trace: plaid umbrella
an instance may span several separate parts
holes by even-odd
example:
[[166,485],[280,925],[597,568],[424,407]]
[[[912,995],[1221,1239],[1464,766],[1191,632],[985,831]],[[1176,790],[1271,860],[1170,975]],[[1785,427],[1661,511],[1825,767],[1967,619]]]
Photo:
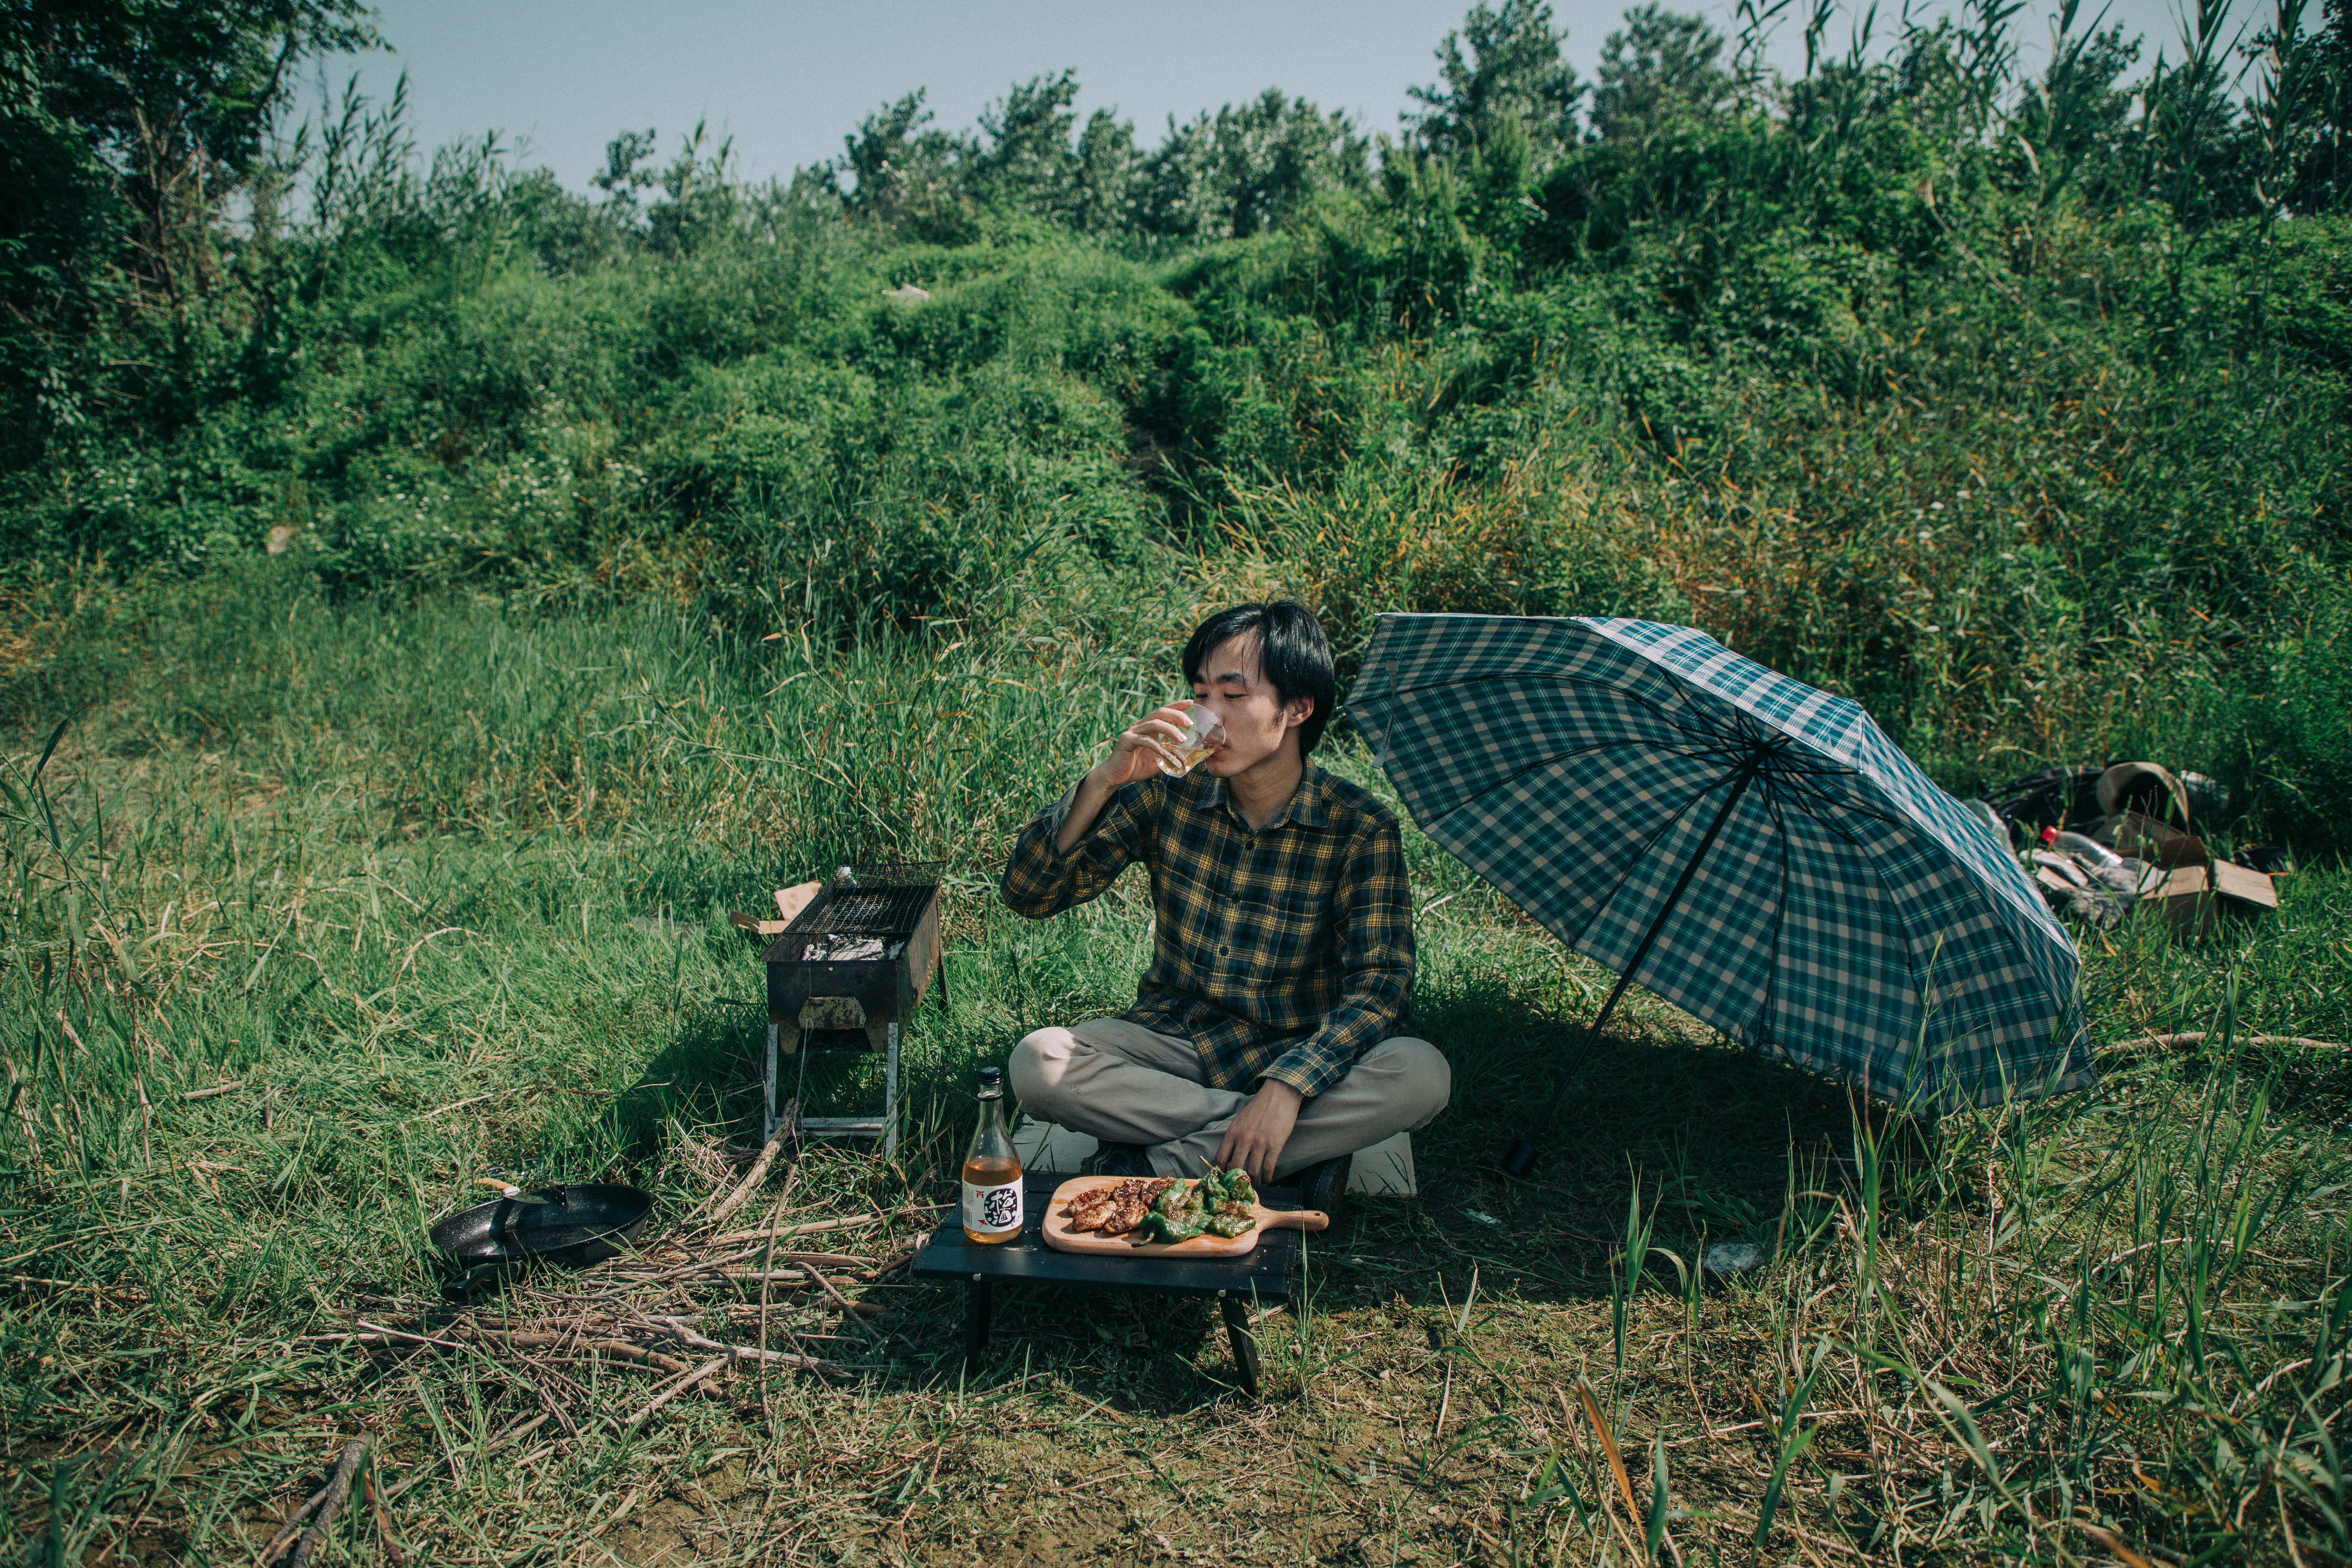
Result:
[[[1627,984],[1634,981],[1760,1053],[1843,1079],[1885,1100],[1942,1109],[2085,1087],[2094,1080],[2075,985],[2078,954],[2002,843],[1918,771],[1857,705],[1766,669],[1695,630],[1626,619],[1392,615],[1381,616],[1349,709],[1421,827],[1568,943],[1622,974],[1585,1040],[1588,1049]],[[1523,1171],[1534,1150],[1524,1142],[1509,1163]]]

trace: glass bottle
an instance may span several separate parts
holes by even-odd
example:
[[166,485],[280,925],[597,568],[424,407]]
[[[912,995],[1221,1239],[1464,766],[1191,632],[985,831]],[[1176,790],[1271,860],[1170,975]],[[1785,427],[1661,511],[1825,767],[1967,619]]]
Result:
[[1023,1167],[1007,1129],[1001,1068],[984,1067],[979,1069],[980,1121],[962,1166],[961,1223],[967,1240],[975,1244],[1001,1244],[1017,1240],[1024,1226]]

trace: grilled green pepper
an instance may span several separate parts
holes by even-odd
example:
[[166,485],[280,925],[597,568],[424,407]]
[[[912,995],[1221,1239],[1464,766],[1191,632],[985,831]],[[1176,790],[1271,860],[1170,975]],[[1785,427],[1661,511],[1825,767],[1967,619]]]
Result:
[[1205,1226],[1196,1219],[1181,1219],[1155,1210],[1146,1215],[1139,1228],[1145,1244],[1157,1243],[1174,1244],[1192,1239],[1204,1233]]
[[1220,1237],[1229,1238],[1240,1236],[1255,1226],[1256,1222],[1253,1215],[1246,1211],[1230,1210],[1209,1219],[1205,1225],[1206,1231]]

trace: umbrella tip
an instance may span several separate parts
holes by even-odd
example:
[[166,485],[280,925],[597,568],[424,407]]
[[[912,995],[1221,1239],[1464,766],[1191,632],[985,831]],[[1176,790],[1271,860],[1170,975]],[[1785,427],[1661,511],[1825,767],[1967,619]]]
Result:
[[1507,1175],[1516,1178],[1522,1178],[1528,1174],[1534,1165],[1538,1152],[1536,1145],[1531,1140],[1522,1138],[1515,1142],[1502,1162],[1502,1169]]

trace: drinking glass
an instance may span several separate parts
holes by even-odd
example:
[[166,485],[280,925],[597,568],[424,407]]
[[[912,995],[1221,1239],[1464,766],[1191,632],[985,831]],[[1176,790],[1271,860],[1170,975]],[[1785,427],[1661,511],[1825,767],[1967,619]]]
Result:
[[1163,760],[1159,763],[1162,773],[1172,777],[1184,777],[1226,742],[1226,731],[1223,721],[1203,706],[1189,710],[1190,727],[1184,739],[1171,743],[1181,765]]

